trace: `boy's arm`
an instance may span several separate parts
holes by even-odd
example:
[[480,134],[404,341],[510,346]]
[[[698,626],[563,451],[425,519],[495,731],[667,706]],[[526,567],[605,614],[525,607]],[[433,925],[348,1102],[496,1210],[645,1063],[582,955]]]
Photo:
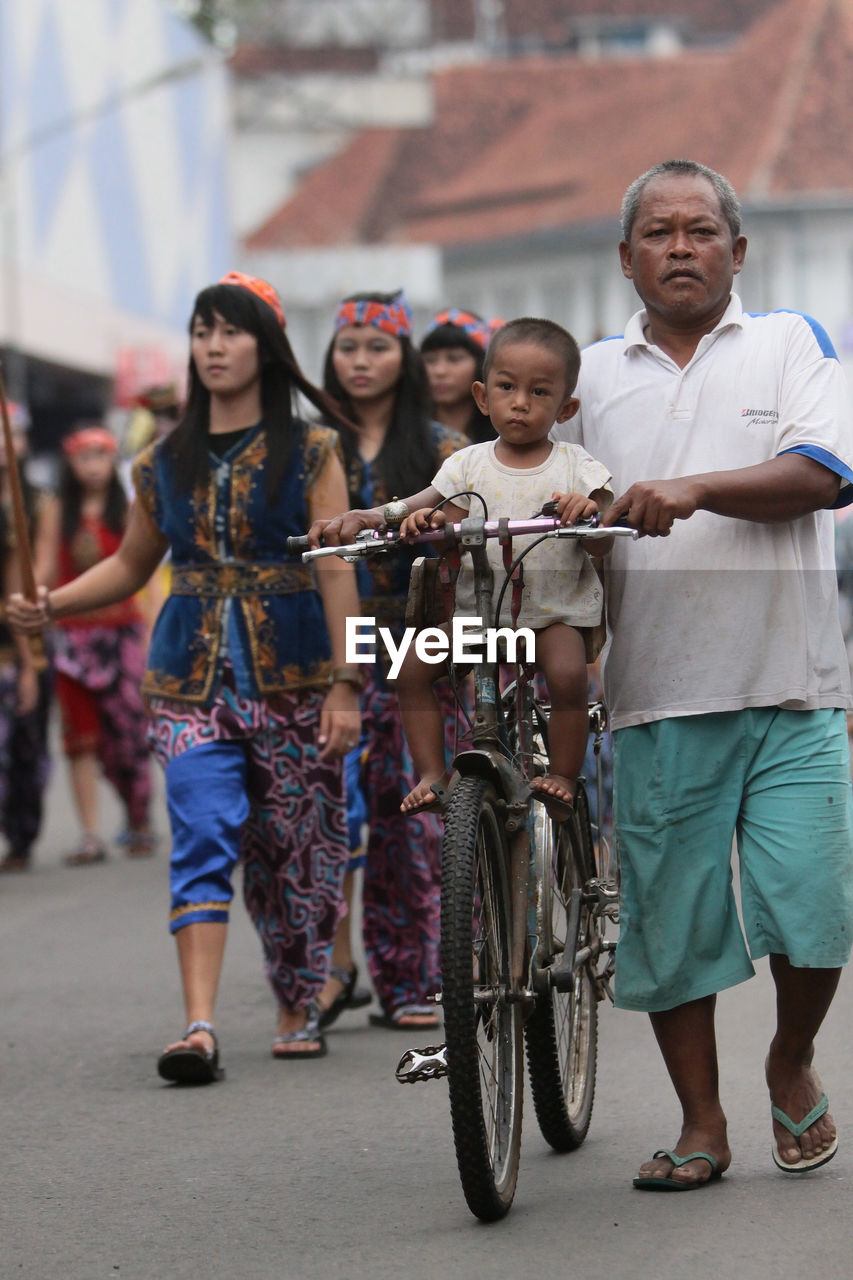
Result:
[[[613,500],[613,494],[609,489],[601,488],[594,491],[587,496],[580,493],[552,494],[563,526],[576,525],[580,519],[588,519],[592,516],[604,512]],[[612,549],[613,537],[605,539],[597,538],[588,547],[589,552],[597,558],[605,555]]]
[[410,512],[399,528],[401,537],[414,534],[429,529],[436,529],[444,527],[447,523],[456,523],[467,517],[468,511],[450,502],[446,502],[437,510],[425,506]]
[[[323,518],[315,519],[308,532],[309,545],[314,548],[324,545],[330,546],[351,543],[362,530],[380,528],[384,523],[384,506],[379,506],[371,509],[355,510],[345,512],[331,519]],[[435,487],[431,486],[416,494],[402,499],[408,507],[410,512],[424,507],[429,508],[442,501],[443,496]]]

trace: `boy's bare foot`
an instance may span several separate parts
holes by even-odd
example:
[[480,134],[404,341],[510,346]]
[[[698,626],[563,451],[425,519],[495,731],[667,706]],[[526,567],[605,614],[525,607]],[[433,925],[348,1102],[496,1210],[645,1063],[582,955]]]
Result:
[[432,789],[433,785],[446,788],[450,780],[450,771],[446,770],[438,776],[425,775],[411,792],[403,800],[400,807],[402,813],[413,814],[428,810],[439,811],[439,798]]
[[[810,1063],[793,1064],[777,1058],[771,1050],[764,1067],[772,1104],[787,1115],[797,1125],[817,1105],[824,1094],[819,1078]],[[777,1153],[784,1164],[796,1165],[800,1161],[818,1159],[830,1152],[837,1139],[836,1125],[828,1111],[819,1117],[797,1138],[777,1119],[773,1118],[773,1132]]]
[[718,1167],[715,1172],[707,1160],[700,1157],[678,1167],[665,1155],[653,1158],[642,1165],[638,1173],[640,1179],[658,1178],[693,1185],[701,1184],[725,1172],[731,1164],[731,1153],[727,1140],[725,1119],[720,1130],[695,1126],[685,1126],[673,1151],[677,1156],[686,1156],[694,1152],[706,1152],[716,1159]]
[[530,785],[536,799],[541,799],[549,815],[554,821],[561,822],[567,820],[572,814],[577,782],[556,774],[550,773],[532,779]]

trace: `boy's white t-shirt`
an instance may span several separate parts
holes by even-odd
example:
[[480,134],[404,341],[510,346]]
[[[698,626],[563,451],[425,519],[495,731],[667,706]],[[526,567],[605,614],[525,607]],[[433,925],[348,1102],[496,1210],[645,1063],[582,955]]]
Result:
[[[511,468],[499,462],[495,455],[496,440],[466,447],[447,458],[431,483],[445,498],[452,498],[455,505],[478,514],[482,505],[467,496],[452,497],[464,490],[474,490],[486,500],[489,520],[530,518],[557,493],[580,493],[586,496],[609,485],[609,471],[578,445],[556,441],[548,458],[539,466],[523,469]],[[587,553],[572,539],[549,539],[534,547],[524,560],[524,591],[517,625],[538,629],[560,622],[579,627],[595,626],[601,619],[603,595],[600,582]],[[475,617],[473,578],[469,557],[464,556],[456,588],[456,616]],[[505,574],[502,549],[497,539],[487,540],[488,559],[495,573],[495,601]],[[510,605],[512,589],[508,587],[502,607],[501,626],[511,626]],[[513,558],[535,540],[535,535],[513,538]],[[494,618],[482,620],[484,626],[491,626]]]
[[[677,520],[667,538],[617,539],[606,565],[611,646],[605,658],[605,691],[615,728],[671,717],[774,705],[803,709],[850,706],[848,665],[839,626],[831,511],[819,511],[781,523],[758,523],[699,511],[685,521]],[[639,480],[663,479],[758,465],[789,450],[803,451],[849,479],[853,462],[853,430],[846,382],[825,333],[806,317],[786,312],[750,317],[735,294],[715,331],[705,336],[684,370],[644,338],[644,311],[631,318],[623,338],[603,341],[583,352],[579,385],[580,413],[551,434],[572,437],[611,461],[617,495]]]

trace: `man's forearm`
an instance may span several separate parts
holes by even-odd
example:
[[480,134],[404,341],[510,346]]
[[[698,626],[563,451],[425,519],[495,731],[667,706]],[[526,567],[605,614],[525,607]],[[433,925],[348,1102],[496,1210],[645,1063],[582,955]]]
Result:
[[667,536],[676,520],[686,520],[699,509],[728,517],[766,523],[792,521],[820,509],[832,506],[838,494],[841,479],[833,471],[805,455],[790,453],[750,467],[668,479],[637,482],[616,499],[604,515],[603,523],[608,526],[621,517],[648,536]]
[[813,511],[832,506],[837,497],[841,478],[822,464],[802,454],[791,453],[778,456],[766,463],[733,471],[716,472],[694,477],[699,493],[697,508],[725,516],[761,522],[780,522],[796,519]]

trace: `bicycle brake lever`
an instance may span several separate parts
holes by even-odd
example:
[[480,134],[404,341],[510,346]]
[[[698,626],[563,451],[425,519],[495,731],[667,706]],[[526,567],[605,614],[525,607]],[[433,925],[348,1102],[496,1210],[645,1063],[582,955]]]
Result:
[[[558,509],[557,500],[553,499],[544,503],[539,511],[535,513],[533,518],[541,517],[547,517],[556,518],[558,514]],[[600,514],[596,512],[589,518],[578,520],[574,527],[578,528],[582,527],[597,528],[600,523]]]

